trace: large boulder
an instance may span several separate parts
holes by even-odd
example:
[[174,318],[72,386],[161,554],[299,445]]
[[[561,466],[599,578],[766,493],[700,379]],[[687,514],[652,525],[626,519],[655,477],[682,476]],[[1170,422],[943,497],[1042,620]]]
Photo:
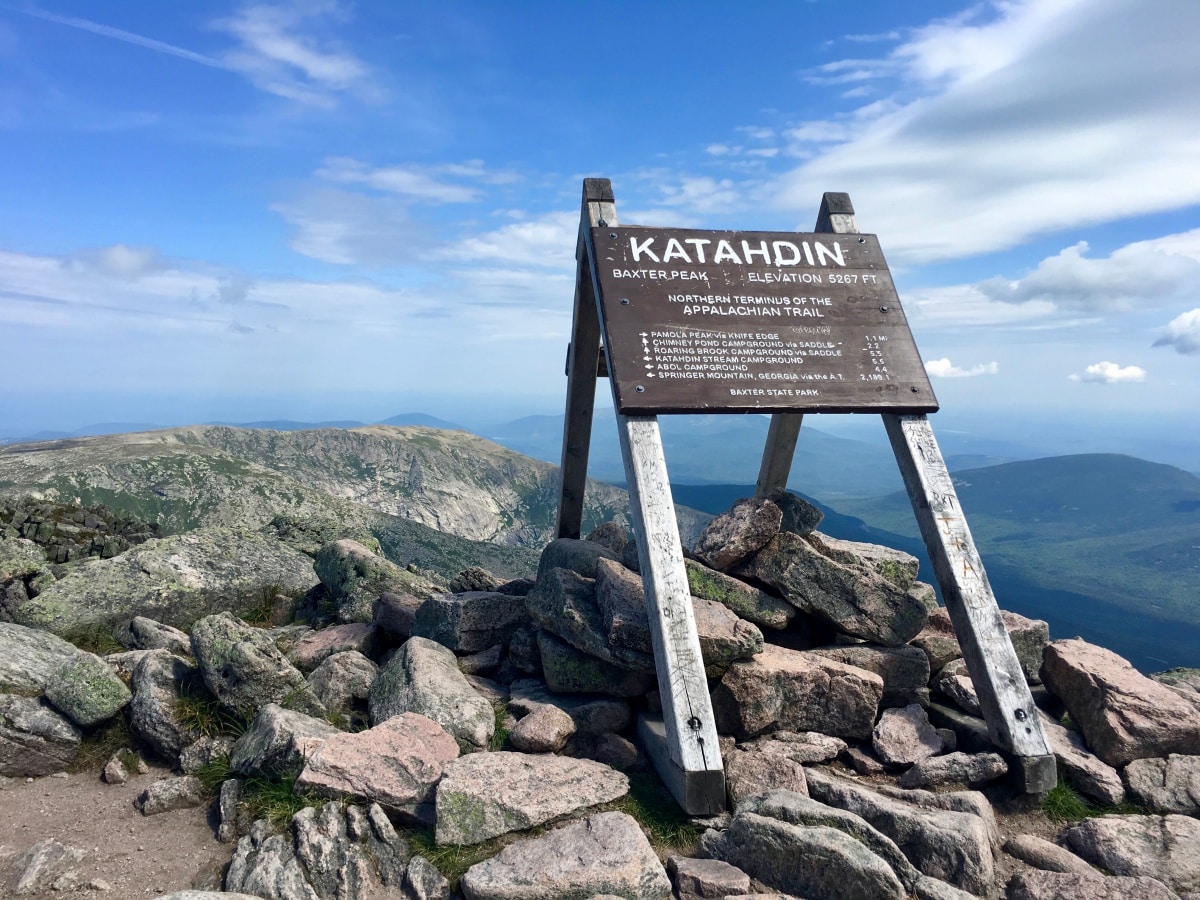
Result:
[[1059,842],[1090,863],[1114,875],[1131,876],[1147,876],[1159,879],[1180,894],[1200,891],[1200,821],[1190,817],[1178,815],[1110,815],[1088,819],[1066,828],[1059,837]]
[[45,631],[7,622],[0,622],[0,691],[24,694],[43,692],[62,667],[79,657],[81,650],[73,644]]
[[605,694],[617,697],[634,697],[642,695],[653,689],[657,684],[655,674],[623,668],[583,652],[547,631],[539,629],[536,637],[543,677],[550,690],[559,693],[588,693]]
[[[1049,625],[1043,620],[1031,619],[1006,610],[1001,610],[1000,615],[1026,679],[1030,683],[1041,683],[1040,671],[1044,649],[1049,639]],[[936,672],[952,660],[961,656],[961,650],[948,611],[945,607],[936,607],[931,610],[928,621],[920,633],[911,640],[912,645],[920,648],[928,654],[932,670]]]
[[887,647],[866,643],[856,643],[843,646],[821,647],[808,651],[812,654],[879,674],[884,683],[884,694],[881,702],[884,707],[902,706],[928,699],[927,688],[930,678],[930,669],[927,655],[918,648],[911,646]]
[[376,725],[405,712],[420,713],[442,726],[454,737],[475,748],[486,748],[495,728],[495,715],[491,704],[473,688],[458,668],[454,654],[440,644],[421,637],[413,637],[403,644],[380,673],[369,692],[368,703],[371,722]]
[[224,887],[227,892],[291,900],[317,900],[321,898],[371,898],[400,895],[412,853],[407,843],[398,835],[382,809],[374,804],[364,811],[361,807],[330,802],[319,809],[307,806],[292,817],[291,835],[275,834],[265,819],[254,822],[248,835],[240,839],[226,875]]
[[525,830],[619,798],[629,792],[629,780],[625,775],[596,761],[545,754],[533,754],[502,751],[470,754],[448,763],[437,789],[436,806],[436,839],[438,844],[470,845],[514,831]]
[[0,694],[0,776],[11,777],[43,776],[64,770],[74,759],[81,741],[81,733],[70,720],[58,713],[41,700],[28,697]]
[[849,634],[887,646],[899,646],[919,634],[928,617],[928,610],[917,598],[908,593],[908,584],[897,574],[894,579],[880,573],[868,558],[849,563],[825,555],[816,533],[802,537],[789,533],[780,533],[760,550],[734,567],[731,574],[764,584],[802,611],[831,624]]
[[349,797],[360,801],[377,803],[395,816],[414,824],[431,824],[434,820],[434,791],[448,764],[459,756],[459,748],[453,736],[434,721],[420,714],[408,712],[393,717],[363,732],[335,734],[326,739],[310,754],[296,782],[296,789],[336,798]]
[[541,554],[537,571],[537,581],[552,570],[558,568],[570,570],[583,577],[590,579],[596,579],[596,564],[598,559],[620,560],[618,555],[602,544],[577,539],[559,538],[546,545]]
[[871,734],[883,689],[883,681],[878,675],[804,652],[766,644],[762,653],[750,660],[740,660],[732,664],[713,693],[712,701],[718,729],[742,740],[773,730],[817,731],[840,738],[867,739]]
[[[524,598],[530,615],[537,625],[587,654],[619,667],[647,673],[655,672],[654,656],[649,651],[610,643],[606,624],[598,602],[596,580],[581,575],[571,569],[555,567],[539,575],[535,588]],[[592,559],[592,571],[596,570],[596,560]]]
[[1200,746],[1200,716],[1196,706],[1171,688],[1141,674],[1127,661],[1111,651],[1078,639],[1054,641],[1046,647],[1041,675],[1048,688],[1061,699],[1093,751],[1110,766],[1121,766],[1135,759],[1166,756],[1171,753],[1191,754]]
[[524,598],[493,591],[470,591],[462,593],[434,595],[425,601],[416,612],[411,634],[439,642],[459,654],[470,654],[485,650],[498,644],[507,644],[516,630],[530,621]]
[[1152,812],[1200,815],[1200,755],[1187,755],[1171,754],[1168,758],[1135,759],[1124,768],[1124,778],[1134,800]]
[[1156,879],[1148,877],[1107,876],[1093,870],[1088,873],[1067,873],[1034,870],[1016,872],[1007,885],[1005,900],[1179,900],[1178,895]]
[[355,706],[366,703],[370,688],[378,674],[380,668],[363,654],[353,650],[347,650],[328,657],[308,676],[307,680],[314,693],[329,711],[346,711]]
[[668,900],[672,895],[671,882],[636,820],[622,812],[606,812],[592,815],[539,836],[511,844],[494,857],[471,867],[459,881],[465,900],[556,900],[613,896],[642,900]]
[[225,612],[204,617],[194,625],[191,634],[192,650],[205,684],[221,704],[247,720],[252,719],[264,705],[271,703],[322,718],[326,711],[301,674],[284,656],[267,634]]
[[180,628],[215,610],[225,610],[241,616],[259,607],[268,591],[300,596],[317,583],[310,558],[260,531],[209,526],[169,537],[153,539],[110,559],[92,559],[84,562],[12,612],[14,622],[68,636],[95,627],[114,629],[138,615]]
[[369,622],[373,619],[375,600],[384,592],[429,597],[435,590],[435,586],[427,580],[376,554],[359,542],[347,538],[326,544],[321,548],[312,564],[320,581],[333,595],[341,622]]

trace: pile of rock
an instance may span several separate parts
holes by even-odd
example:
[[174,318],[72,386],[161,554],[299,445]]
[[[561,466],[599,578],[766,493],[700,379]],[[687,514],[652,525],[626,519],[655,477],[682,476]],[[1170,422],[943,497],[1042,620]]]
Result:
[[[1006,760],[991,744],[947,617],[916,577],[917,560],[893,550],[831,539],[814,531],[820,514],[793,496],[741,501],[700,535],[686,566],[721,741],[731,813],[708,821],[695,858],[659,859],[636,820],[611,806],[629,791],[629,774],[647,765],[634,739],[637,716],[659,710],[648,623],[636,551],[619,528],[603,527],[584,541],[558,540],[546,547],[535,579],[502,583],[479,569],[464,572],[441,594],[352,541],[333,542],[318,553],[316,571],[336,626],[253,628],[228,613],[205,616],[187,633],[137,617],[120,634],[129,650],[101,660],[43,632],[0,624],[0,770],[1,775],[45,774],[69,764],[84,730],[124,709],[139,743],[183,773],[148,785],[140,801],[145,814],[204,801],[196,775],[207,762],[228,758],[230,773],[218,796],[221,839],[237,843],[223,889],[270,898],[357,896],[450,897],[452,887],[403,835],[404,826],[431,826],[438,845],[506,844],[466,872],[455,888],[466,898],[921,897],[1177,897],[1200,892],[1200,672],[1175,671],[1152,681],[1108,651],[1075,639],[1049,643],[1045,624],[1008,614],[1004,617],[1066,780],[1104,805],[1134,799],[1146,813],[1104,816],[1062,829],[1055,844],[1029,835],[1004,841],[996,810],[980,786],[1002,797]],[[283,832],[245,819],[238,799],[248,778],[293,779],[296,791],[317,799]],[[181,698],[204,696],[248,724],[240,737],[203,737],[182,714]],[[110,762],[105,778],[131,778],[128,756]]]
[[158,523],[147,523],[127,514],[116,512],[102,505],[87,507],[56,503],[28,498],[0,500],[0,538],[11,540],[22,538],[37,544],[49,562],[61,564],[90,557],[111,558],[134,546],[159,535]]

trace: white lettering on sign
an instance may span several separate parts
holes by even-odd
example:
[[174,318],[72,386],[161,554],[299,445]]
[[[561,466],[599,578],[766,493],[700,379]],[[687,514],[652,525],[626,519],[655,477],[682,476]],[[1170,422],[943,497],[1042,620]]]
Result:
[[[783,267],[802,265],[813,267],[846,266],[844,249],[839,242],[805,241],[798,244],[780,240],[769,242],[762,240],[756,245],[747,240],[740,241],[741,256],[728,239],[719,239],[713,249],[711,262],[715,264],[755,265]],[[655,245],[661,238],[653,236],[642,239],[630,236],[630,253],[634,263],[645,261],[662,264],[674,261],[689,264],[706,264],[709,260],[704,249],[713,242],[708,239],[691,238],[681,241],[673,236],[660,248]]]

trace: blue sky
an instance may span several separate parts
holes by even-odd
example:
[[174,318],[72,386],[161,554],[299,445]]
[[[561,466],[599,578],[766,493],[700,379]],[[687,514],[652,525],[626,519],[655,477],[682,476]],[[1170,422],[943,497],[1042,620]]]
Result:
[[633,4],[523,3],[86,3],[0,3],[0,322],[6,374],[0,390],[8,434],[112,420],[170,425],[202,420],[376,418],[412,410],[561,410],[581,178],[611,177],[622,222],[683,227],[810,231],[823,191],[850,192],[861,230],[878,234],[944,412],[1010,421],[1079,421],[1109,432],[1149,428],[1200,441],[1200,52],[1200,5],[1182,0],[1084,0]]

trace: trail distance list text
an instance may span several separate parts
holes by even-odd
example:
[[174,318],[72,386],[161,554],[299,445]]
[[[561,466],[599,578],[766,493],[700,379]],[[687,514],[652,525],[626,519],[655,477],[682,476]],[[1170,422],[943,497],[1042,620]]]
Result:
[[626,227],[593,229],[596,280],[599,284],[611,378],[616,378],[619,406],[628,413],[719,410],[932,411],[938,407],[874,235],[711,232]]

